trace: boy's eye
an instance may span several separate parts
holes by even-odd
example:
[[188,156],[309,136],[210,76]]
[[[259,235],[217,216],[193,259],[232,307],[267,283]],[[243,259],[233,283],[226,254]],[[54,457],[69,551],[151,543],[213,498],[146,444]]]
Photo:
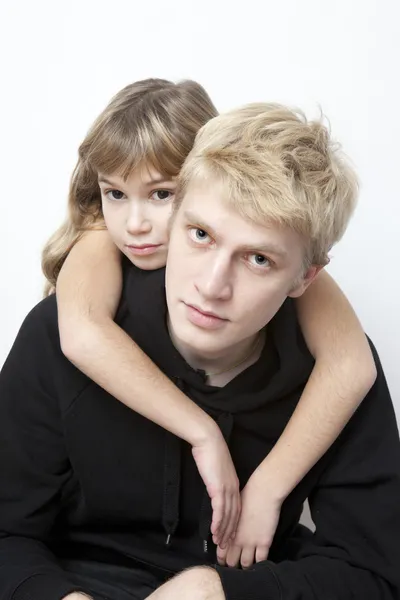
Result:
[[204,230],[200,228],[192,227],[189,231],[190,237],[191,237],[193,241],[200,243],[208,242],[211,239],[208,233]]
[[169,190],[165,190],[161,189],[153,192],[151,196],[153,200],[164,202],[168,201],[173,196],[173,192]]
[[111,200],[122,200],[124,197],[124,193],[119,190],[115,189],[113,189],[106,192],[106,197]]
[[272,263],[271,262],[268,258],[263,255],[259,254],[254,254],[250,256],[250,262],[254,265],[260,267],[270,267]]

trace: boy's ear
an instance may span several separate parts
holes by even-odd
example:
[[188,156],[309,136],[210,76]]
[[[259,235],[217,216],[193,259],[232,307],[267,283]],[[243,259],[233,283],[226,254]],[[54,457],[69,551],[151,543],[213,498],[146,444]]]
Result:
[[324,267],[324,265],[311,265],[307,270],[303,277],[290,292],[288,295],[289,297],[296,298],[300,297],[306,290],[311,283],[313,282],[316,277]]

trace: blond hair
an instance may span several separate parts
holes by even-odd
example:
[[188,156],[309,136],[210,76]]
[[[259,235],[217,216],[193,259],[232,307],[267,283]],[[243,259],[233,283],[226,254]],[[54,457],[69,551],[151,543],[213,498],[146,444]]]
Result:
[[157,170],[168,177],[176,176],[193,145],[198,130],[210,119],[216,116],[217,112],[209,96],[201,85],[193,81],[184,81],[176,84],[162,79],[148,79],[129,85],[117,93],[94,123],[79,148],[79,157],[71,179],[68,202],[68,217],[47,243],[42,253],[42,270],[47,280],[45,295],[54,292],[58,275],[69,252],[86,230],[105,228],[102,212],[101,197],[98,182],[98,172],[110,175],[117,172],[126,178],[136,166],[144,161],[150,164]]
[[193,148],[181,171],[176,206],[180,203],[190,183],[197,179],[217,179],[221,181],[227,201],[247,219],[261,223],[272,222],[295,229],[302,235],[306,243],[305,263],[324,266],[328,261],[328,252],[344,233],[356,204],[358,189],[357,178],[341,152],[339,146],[333,143],[328,130],[321,121],[308,121],[302,112],[276,104],[258,104],[249,105],[217,117],[208,122],[198,134]]

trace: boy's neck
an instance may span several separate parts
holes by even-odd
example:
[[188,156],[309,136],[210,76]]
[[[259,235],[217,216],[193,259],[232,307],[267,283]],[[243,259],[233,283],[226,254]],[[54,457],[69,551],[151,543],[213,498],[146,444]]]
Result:
[[244,340],[233,347],[231,346],[217,355],[213,356],[208,356],[200,355],[195,351],[184,343],[180,341],[174,333],[173,327],[169,318],[167,320],[169,333],[171,340],[175,347],[185,360],[193,369],[204,371],[207,377],[207,383],[212,386],[221,387],[225,386],[238,375],[253,364],[259,359],[265,343],[265,330],[262,330],[256,334]]

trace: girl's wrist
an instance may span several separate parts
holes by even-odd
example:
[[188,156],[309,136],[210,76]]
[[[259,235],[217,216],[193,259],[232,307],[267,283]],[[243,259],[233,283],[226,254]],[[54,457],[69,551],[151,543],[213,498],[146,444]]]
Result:
[[209,442],[214,441],[222,436],[222,433],[215,421],[205,412],[200,422],[196,423],[196,425],[191,433],[190,438],[186,440],[191,444],[192,447],[199,447],[207,445]]
[[268,456],[259,466],[254,473],[260,481],[264,482],[266,487],[268,488],[268,494],[278,503],[282,504],[283,502],[296,486],[299,480],[288,477],[288,470],[284,467],[282,462],[276,464],[274,460],[269,460]]

